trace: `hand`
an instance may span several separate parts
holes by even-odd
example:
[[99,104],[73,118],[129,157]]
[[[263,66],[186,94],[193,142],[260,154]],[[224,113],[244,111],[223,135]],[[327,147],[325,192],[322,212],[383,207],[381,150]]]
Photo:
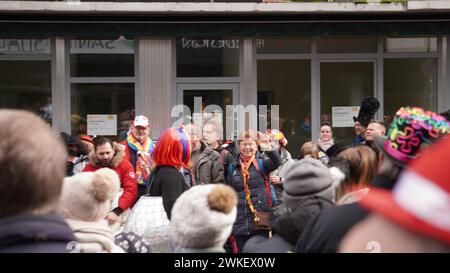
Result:
[[118,216],[113,212],[109,212],[106,218],[107,221],[109,225],[112,225],[116,223],[118,219]]
[[270,180],[272,184],[277,185],[281,184],[281,180],[279,176],[270,176],[269,179]]
[[259,145],[262,151],[272,151],[276,150],[276,148],[274,144],[274,141],[272,136],[264,133],[258,132],[259,141]]

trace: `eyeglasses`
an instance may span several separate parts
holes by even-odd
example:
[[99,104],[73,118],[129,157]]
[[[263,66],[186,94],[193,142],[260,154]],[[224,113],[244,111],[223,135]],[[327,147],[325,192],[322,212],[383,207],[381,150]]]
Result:
[[242,143],[239,145],[246,147],[246,146],[251,147],[257,145],[253,142],[248,142],[250,143]]

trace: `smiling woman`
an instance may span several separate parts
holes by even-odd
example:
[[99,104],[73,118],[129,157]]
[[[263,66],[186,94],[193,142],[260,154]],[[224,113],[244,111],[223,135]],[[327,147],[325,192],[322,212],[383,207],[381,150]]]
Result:
[[[270,173],[279,167],[281,163],[281,158],[279,152],[272,150],[273,144],[270,137],[264,134],[257,134],[251,130],[247,130],[240,134],[238,141],[240,152],[234,163],[230,164],[226,171],[226,183],[232,187],[238,193],[238,208],[237,217],[233,227],[232,235],[226,247],[227,251],[242,252],[244,245],[249,238],[254,235],[261,235],[267,238],[271,229],[274,225],[276,220],[272,208],[272,202],[268,178]],[[261,153],[258,150],[258,140],[261,147],[265,152]]]

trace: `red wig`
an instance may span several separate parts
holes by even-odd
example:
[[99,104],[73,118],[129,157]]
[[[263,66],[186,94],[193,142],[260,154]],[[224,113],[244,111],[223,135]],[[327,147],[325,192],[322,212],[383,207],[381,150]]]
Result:
[[182,128],[169,128],[163,132],[158,141],[153,152],[153,156],[156,166],[162,165],[166,165],[173,166],[177,168],[185,167],[186,168],[190,160],[191,151],[191,147],[189,137]]

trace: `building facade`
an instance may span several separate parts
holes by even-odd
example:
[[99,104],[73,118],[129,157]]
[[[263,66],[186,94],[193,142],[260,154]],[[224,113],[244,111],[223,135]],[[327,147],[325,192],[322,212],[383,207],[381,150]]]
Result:
[[161,131],[174,124],[189,110],[194,113],[194,97],[201,98],[200,110],[212,104],[226,110],[226,105],[267,105],[269,108],[258,108],[260,117],[271,110],[280,117],[273,120],[288,137],[290,151],[296,154],[300,145],[306,140],[317,139],[321,122],[327,121],[333,123],[336,139],[353,138],[352,117],[363,98],[372,94],[382,103],[376,118],[387,122],[400,106],[418,106],[438,112],[446,111],[450,106],[448,39],[450,32],[450,3],[446,1],[393,1],[389,3],[351,3],[354,1],[275,3],[212,3],[127,1],[114,2],[70,1],[0,1],[0,107],[25,109],[36,112],[49,121],[56,130],[76,134],[105,129],[105,134],[117,135],[128,127],[132,113],[149,115],[153,137],[157,138]]

